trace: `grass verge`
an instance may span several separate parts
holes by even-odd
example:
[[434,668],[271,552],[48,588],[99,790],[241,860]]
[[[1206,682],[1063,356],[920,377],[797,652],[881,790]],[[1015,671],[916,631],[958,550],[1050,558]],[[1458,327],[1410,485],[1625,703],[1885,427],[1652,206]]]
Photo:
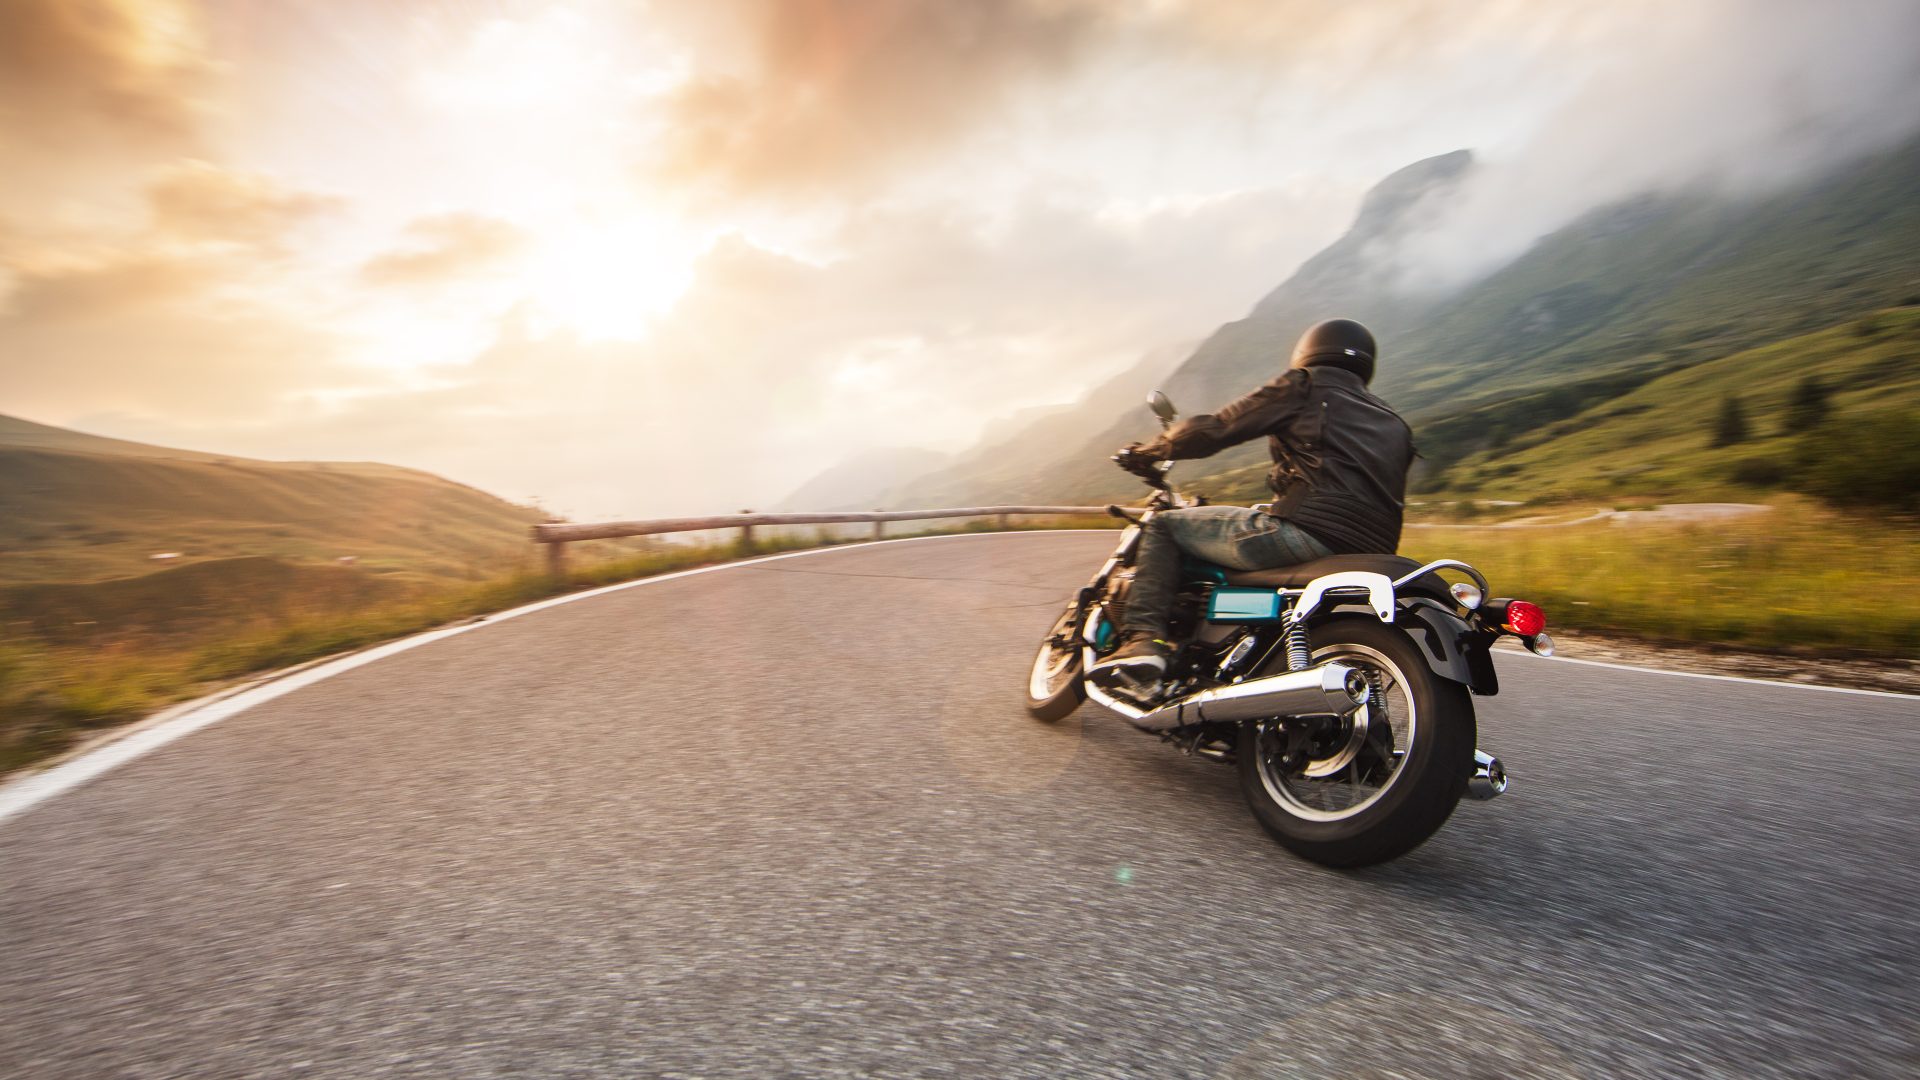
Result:
[[1920,638],[1920,540],[1912,526],[1860,519],[1792,500],[1756,517],[1701,525],[1605,523],[1534,529],[1429,528],[1409,532],[1401,551],[1413,558],[1459,558],[1482,570],[1497,594],[1522,597],[1545,605],[1552,625],[1651,640],[1833,655],[1912,658]]
[[[827,530],[771,535],[744,551],[738,542],[680,546],[581,563],[562,582],[530,569],[516,569],[470,585],[452,587],[348,612],[288,612],[186,641],[146,636],[73,648],[26,641],[0,642],[0,774],[57,755],[92,733],[133,722],[165,706],[204,693],[234,679],[364,647],[569,592],[752,556],[858,542]],[[1113,527],[1111,518],[1047,518],[1013,522],[1013,529]],[[988,520],[901,534],[915,536],[997,531]]]

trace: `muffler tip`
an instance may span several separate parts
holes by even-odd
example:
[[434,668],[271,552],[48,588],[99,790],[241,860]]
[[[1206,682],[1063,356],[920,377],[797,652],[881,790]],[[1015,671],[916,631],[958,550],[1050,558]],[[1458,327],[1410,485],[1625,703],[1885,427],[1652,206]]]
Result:
[[1470,776],[1467,791],[1468,797],[1481,801],[1490,800],[1504,793],[1509,785],[1509,780],[1499,759],[1476,749],[1474,770]]
[[1369,691],[1368,684],[1362,672],[1356,669],[1348,668],[1345,673],[1344,680],[1344,691],[1356,704],[1363,703],[1367,700]]

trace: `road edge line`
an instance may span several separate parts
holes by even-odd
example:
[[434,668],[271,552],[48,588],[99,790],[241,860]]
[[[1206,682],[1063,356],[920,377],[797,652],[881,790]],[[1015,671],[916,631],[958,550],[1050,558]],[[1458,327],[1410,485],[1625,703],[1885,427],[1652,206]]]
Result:
[[1681,671],[1562,656],[1542,656],[1523,649],[1501,649],[1498,656],[1521,656],[1556,662],[1679,677],[1741,683],[1763,686],[1900,699],[1920,700],[1920,694],[1834,686],[1698,672]]
[[1031,529],[1000,532],[957,533],[852,542],[744,559],[634,579],[549,598],[379,644],[326,660],[312,661],[260,675],[241,687],[231,687],[170,707],[124,729],[124,733],[75,756],[0,783],[0,823],[4,823],[61,794],[188,735],[246,711],[329,678],[444,639],[543,610],[641,586],[781,560],[873,546],[987,536],[1104,533],[1105,529]]

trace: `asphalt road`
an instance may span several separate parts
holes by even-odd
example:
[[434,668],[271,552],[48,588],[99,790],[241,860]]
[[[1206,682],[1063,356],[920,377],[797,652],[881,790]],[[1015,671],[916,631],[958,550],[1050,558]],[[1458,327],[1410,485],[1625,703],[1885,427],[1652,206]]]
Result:
[[1502,696],[1481,702],[1481,740],[1517,778],[1502,800],[1464,805],[1437,838],[1395,865],[1341,873],[1303,863],[1265,839],[1241,804],[1230,770],[1178,755],[1092,706],[1050,728],[1023,715],[1020,688],[1037,637],[1112,541],[1109,535],[1024,533],[855,547],[655,583],[480,628],[352,671],[225,720],[0,824],[0,1077],[437,1076],[1912,1076],[1919,1060],[1920,701],[1651,675],[1504,656]]

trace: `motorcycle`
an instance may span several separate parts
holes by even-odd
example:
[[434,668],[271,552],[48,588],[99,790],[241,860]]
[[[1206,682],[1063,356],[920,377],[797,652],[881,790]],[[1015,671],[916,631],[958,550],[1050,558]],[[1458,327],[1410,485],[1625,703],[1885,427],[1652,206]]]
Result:
[[[1159,683],[1149,688],[1088,678],[1087,671],[1117,646],[1144,527],[1156,514],[1204,502],[1176,491],[1166,480],[1172,462],[1160,462],[1145,481],[1153,490],[1143,507],[1108,506],[1109,513],[1129,520],[1113,553],[1057,619],[1038,650],[1029,678],[1027,709],[1037,719],[1052,723],[1090,699],[1193,756],[1236,767],[1243,795],[1259,824],[1280,844],[1308,860],[1335,867],[1362,867],[1399,857],[1434,835],[1463,796],[1488,800],[1506,791],[1508,779],[1499,759],[1478,749],[1473,699],[1499,690],[1490,647],[1501,635],[1513,635],[1536,654],[1553,654],[1542,609],[1521,599],[1492,598],[1485,576],[1465,562],[1444,559],[1422,564],[1395,555],[1339,555],[1296,566],[1242,572],[1186,559],[1170,629],[1176,651]],[[1178,415],[1162,392],[1147,400],[1164,428]],[[1442,570],[1469,579],[1449,585]]]

